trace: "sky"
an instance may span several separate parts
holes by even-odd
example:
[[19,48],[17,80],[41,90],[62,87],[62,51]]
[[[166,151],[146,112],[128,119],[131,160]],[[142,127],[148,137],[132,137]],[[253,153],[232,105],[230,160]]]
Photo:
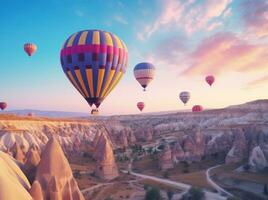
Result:
[[[1,44],[0,53],[0,101],[7,101],[10,109],[31,109],[90,112],[88,104],[69,82],[62,71],[59,54],[63,43],[72,34],[78,31],[88,29],[98,29],[108,31],[115,34],[126,43],[129,53],[129,62],[126,74],[116,87],[104,101],[100,108],[100,114],[139,114],[136,103],[143,100],[146,106],[143,112],[152,112],[189,109],[196,104],[200,104],[205,108],[218,108],[241,103],[258,99],[268,99],[268,0],[139,0],[135,1],[121,0],[57,0],[35,1],[12,0],[2,2],[0,9]],[[133,75],[133,69],[138,62],[152,62],[156,68],[156,75],[144,93]],[[23,50],[23,45],[27,42],[32,42],[38,45],[38,51],[30,59]],[[184,106],[179,99],[180,91],[188,91],[192,94],[188,105]],[[205,83],[205,76],[209,74],[215,75],[216,80],[211,88]]]

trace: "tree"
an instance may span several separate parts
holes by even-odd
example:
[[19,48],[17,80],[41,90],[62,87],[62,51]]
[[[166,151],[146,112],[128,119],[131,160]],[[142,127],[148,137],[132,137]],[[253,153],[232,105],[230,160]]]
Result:
[[266,183],[264,186],[263,193],[264,195],[268,196],[268,188]]
[[182,196],[181,200],[203,200],[205,199],[205,195],[203,191],[201,189],[193,187],[191,187],[187,193]]
[[145,200],[161,200],[161,197],[159,188],[155,187],[150,187],[152,188],[147,189],[145,197]]
[[168,200],[172,200],[172,198],[174,194],[172,191],[167,191]]
[[235,197],[228,197],[227,200],[239,200],[239,198]]
[[244,170],[247,171],[250,169],[250,165],[249,164],[245,164],[243,167]]

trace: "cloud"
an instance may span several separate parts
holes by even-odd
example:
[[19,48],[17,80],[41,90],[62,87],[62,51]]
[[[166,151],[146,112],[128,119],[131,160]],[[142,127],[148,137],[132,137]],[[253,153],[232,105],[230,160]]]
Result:
[[206,26],[208,26],[214,18],[222,17],[224,13],[228,10],[230,3],[231,5],[231,0],[205,0],[201,3],[193,0],[187,1],[179,0],[181,1],[175,0],[162,0],[161,2],[163,8],[159,16],[155,20],[154,22],[146,26],[145,27],[143,33],[138,33],[137,38],[143,40],[149,38],[152,34],[161,29],[174,28],[181,29],[185,31],[186,33],[190,34],[198,30],[202,29],[207,30]]
[[184,75],[192,75],[219,74],[223,72],[230,71],[236,71],[243,72],[254,71],[267,72],[268,68],[268,45],[262,44],[257,45],[255,44],[250,44],[245,41],[240,39],[234,34],[224,32],[226,33],[218,33],[210,37],[203,40],[200,44],[193,52],[188,55],[188,69],[183,72]]
[[128,23],[128,21],[126,19],[119,15],[115,15],[117,16],[114,16],[114,20],[122,24],[127,25]]
[[264,75],[266,76],[263,76],[260,78],[254,80],[248,83],[248,87],[252,87],[257,86],[264,84],[268,84],[268,75]]
[[232,14],[232,10],[230,6],[229,8],[228,8],[224,11],[222,15],[224,19],[225,18],[230,17]]
[[175,35],[164,39],[155,46],[152,51],[151,51],[145,55],[144,59],[148,61],[149,62],[154,63],[158,70],[162,70],[173,71],[171,72],[175,77],[180,72],[186,69],[187,66],[185,60],[184,62],[185,55],[189,53],[190,50],[188,46],[188,43],[185,37],[180,35]]
[[242,17],[244,21],[246,28],[250,33],[254,34],[258,37],[263,37],[268,36],[268,1],[266,0],[246,0],[241,3]]
[[207,28],[208,31],[211,31],[222,26],[223,24],[220,22],[213,22],[215,23],[211,23]]

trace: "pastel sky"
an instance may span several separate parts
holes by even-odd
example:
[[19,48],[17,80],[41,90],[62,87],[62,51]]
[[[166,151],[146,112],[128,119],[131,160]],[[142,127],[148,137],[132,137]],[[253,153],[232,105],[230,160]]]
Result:
[[[139,0],[135,1],[121,0],[50,0],[42,1],[30,0],[26,1],[19,0],[3,1],[0,8],[1,45],[0,52],[1,67],[0,80],[0,101],[7,101],[10,109],[34,109],[90,112],[90,108],[86,102],[68,81],[63,72],[60,63],[59,55],[62,44],[72,33],[86,29],[99,29],[108,31],[116,34],[125,42],[129,51],[129,63],[127,72],[123,79],[102,104],[100,110],[101,114],[120,114],[139,113],[136,107],[137,101],[144,101],[146,105],[145,112],[189,109],[195,104],[201,104],[205,108],[217,108],[258,99],[268,98],[268,0]],[[144,61],[152,62],[156,68],[156,76],[149,86],[147,92],[143,92],[133,75],[133,69],[136,64]],[[25,42],[33,42],[39,46],[36,54],[29,58],[22,49]],[[179,100],[179,92],[185,90],[191,92],[191,99],[186,107]],[[206,74],[213,74],[216,78],[215,84],[210,88],[204,81]]]

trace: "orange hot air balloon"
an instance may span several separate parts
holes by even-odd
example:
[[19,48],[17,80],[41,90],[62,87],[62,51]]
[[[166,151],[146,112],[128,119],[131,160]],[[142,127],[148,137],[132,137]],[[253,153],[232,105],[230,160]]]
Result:
[[29,55],[27,56],[32,56],[33,52],[34,54],[37,49],[37,46],[35,44],[31,43],[27,43],[25,44],[24,45],[24,51]]
[[145,103],[143,102],[138,102],[137,105],[138,109],[141,111],[144,109],[145,105]]
[[200,105],[194,105],[192,108],[192,112],[199,112],[203,111],[203,107]]
[[0,109],[3,110],[7,107],[7,103],[5,102],[0,102]]
[[215,79],[215,77],[211,75],[208,75],[208,77],[207,75],[205,79],[206,81],[210,86],[214,83]]

